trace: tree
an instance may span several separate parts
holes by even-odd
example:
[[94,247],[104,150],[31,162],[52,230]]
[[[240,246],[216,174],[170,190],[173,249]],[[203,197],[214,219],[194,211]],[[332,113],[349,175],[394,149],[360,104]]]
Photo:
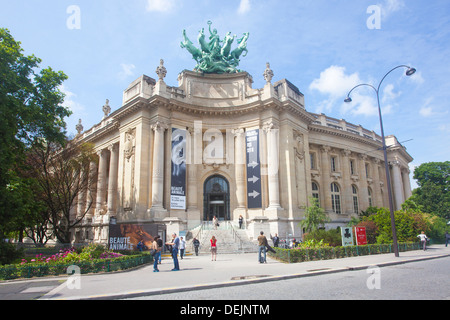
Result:
[[320,207],[318,199],[311,197],[309,198],[311,205],[306,208],[305,219],[300,222],[301,227],[305,228],[305,232],[309,232],[320,229],[320,227],[324,227],[325,223],[330,222],[331,220],[326,213],[324,209]]
[[417,180],[419,187],[415,189],[411,200],[423,209],[423,211],[443,218],[450,219],[450,161],[444,162],[435,162],[425,163],[421,165],[414,170],[414,179]]
[[[90,188],[94,186],[95,175],[89,171],[90,163],[97,160],[93,148],[92,144],[77,144],[76,141],[66,142],[64,148],[61,144],[54,143],[43,145],[36,145],[30,151],[28,158],[31,170],[39,186],[39,194],[44,205],[44,210],[40,212],[42,221],[47,221],[51,226],[52,232],[59,242],[64,243],[70,243],[71,230],[78,226],[92,206],[93,200]],[[79,195],[87,195],[87,205],[84,207],[83,212],[73,215],[73,210],[78,201]],[[30,230],[35,230],[40,226],[36,226]]]
[[63,143],[65,139],[65,125],[64,118],[71,114],[70,110],[62,106],[64,95],[58,88],[68,77],[61,71],[56,72],[49,68],[39,70],[40,59],[34,56],[24,56],[20,43],[13,38],[7,29],[0,28],[0,242],[4,237],[6,232],[10,232],[14,225],[13,219],[18,220],[18,214],[30,211],[25,207],[31,205],[22,202],[16,195],[26,192],[27,182],[17,174],[18,170],[24,169],[25,163],[25,155],[27,148],[42,141]]

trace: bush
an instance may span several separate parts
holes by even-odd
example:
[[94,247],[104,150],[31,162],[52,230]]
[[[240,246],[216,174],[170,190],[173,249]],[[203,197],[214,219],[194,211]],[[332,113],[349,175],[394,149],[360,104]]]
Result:
[[0,265],[10,264],[19,259],[23,256],[23,249],[16,249],[15,245],[10,243],[3,242],[0,238]]
[[315,230],[309,233],[305,234],[304,239],[304,241],[313,240],[318,241],[322,240],[326,243],[333,247],[340,246],[342,245],[341,234],[339,229],[333,229],[329,230],[319,229],[320,230]]

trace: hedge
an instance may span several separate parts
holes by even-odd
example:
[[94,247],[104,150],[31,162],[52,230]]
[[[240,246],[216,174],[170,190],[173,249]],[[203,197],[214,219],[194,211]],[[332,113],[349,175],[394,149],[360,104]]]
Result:
[[19,278],[26,278],[50,276],[67,275],[67,271],[68,267],[76,265],[80,268],[81,275],[82,274],[104,272],[110,272],[129,269],[134,267],[152,262],[153,258],[149,253],[131,256],[126,256],[110,259],[95,259],[91,261],[76,262],[68,264],[48,263],[38,263],[34,264],[28,263],[22,265],[20,264],[8,265],[0,266],[0,280],[7,280]]
[[[270,256],[278,260],[288,263],[294,263],[307,261],[324,260],[358,256],[388,253],[392,253],[393,251],[392,244],[368,244],[370,245],[355,246],[311,248],[300,248],[288,249],[274,248],[277,253],[269,253]],[[422,249],[420,243],[399,243],[398,246],[400,252]]]

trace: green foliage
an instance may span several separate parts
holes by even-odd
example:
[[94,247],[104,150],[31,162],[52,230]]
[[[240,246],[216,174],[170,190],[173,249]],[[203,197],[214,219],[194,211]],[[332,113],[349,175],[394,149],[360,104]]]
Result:
[[450,161],[445,162],[435,162],[425,163],[415,168],[413,177],[417,180],[419,187],[413,190],[412,200],[418,205],[422,207],[422,211],[450,220]]
[[326,223],[331,221],[324,209],[320,207],[319,201],[315,197],[310,197],[309,200],[311,204],[310,206],[306,208],[305,213],[305,219],[300,222],[301,227],[305,228],[305,232],[310,232],[318,229],[324,226]]
[[323,241],[323,242],[328,244],[333,247],[342,245],[341,234],[339,229],[333,229],[329,230],[319,229],[320,230],[315,230],[309,233],[305,234],[304,239],[304,243],[311,240],[319,241]]
[[31,204],[20,200],[20,194],[26,193],[27,184],[23,180],[19,173],[25,166],[25,151],[31,144],[54,141],[63,142],[65,135],[65,123],[63,119],[71,114],[70,110],[62,106],[64,95],[59,89],[60,85],[68,78],[62,71],[55,72],[51,68],[39,69],[40,59],[34,56],[24,56],[20,43],[13,38],[7,29],[0,28],[0,158],[0,239],[3,239],[11,226],[11,220],[26,214]]

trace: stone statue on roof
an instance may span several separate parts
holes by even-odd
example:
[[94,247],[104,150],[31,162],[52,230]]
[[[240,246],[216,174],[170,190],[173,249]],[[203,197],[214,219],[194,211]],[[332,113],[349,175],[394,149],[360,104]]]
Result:
[[216,28],[211,28],[212,22],[208,20],[209,30],[209,37],[206,37],[204,27],[199,31],[198,40],[200,47],[200,49],[196,47],[188,37],[185,30],[183,30],[183,42],[181,42],[181,47],[187,49],[197,63],[194,69],[196,71],[204,73],[215,73],[219,74],[226,73],[234,73],[242,71],[236,68],[239,64],[241,55],[245,52],[244,57],[247,55],[247,41],[250,33],[244,33],[242,37],[237,40],[238,46],[233,51],[231,48],[236,36],[228,32],[223,40],[221,40]]

